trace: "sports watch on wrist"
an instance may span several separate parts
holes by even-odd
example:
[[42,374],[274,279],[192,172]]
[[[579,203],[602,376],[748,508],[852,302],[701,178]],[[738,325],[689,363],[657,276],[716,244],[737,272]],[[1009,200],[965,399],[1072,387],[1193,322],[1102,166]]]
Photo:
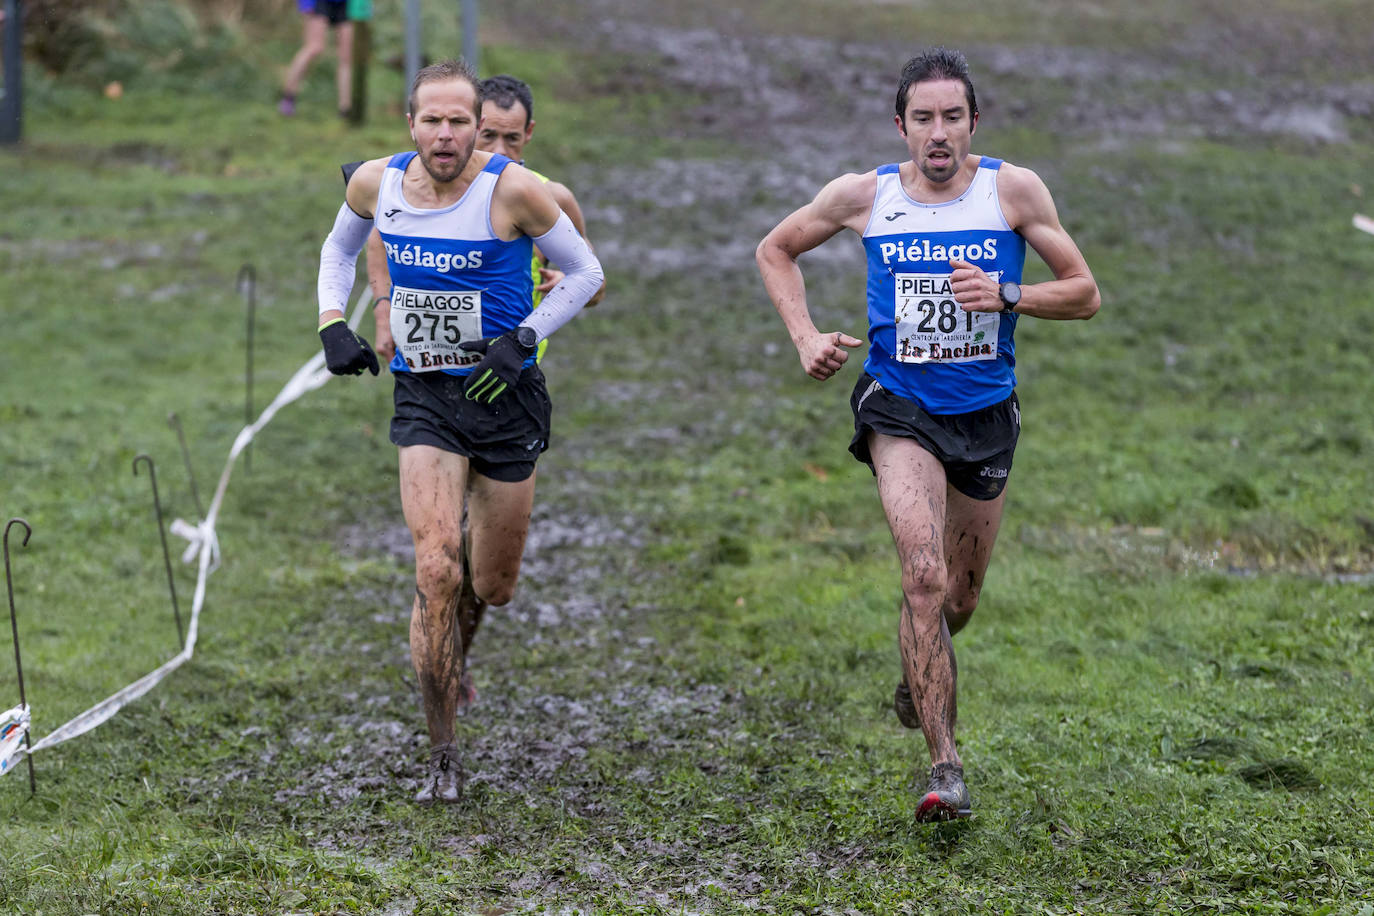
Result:
[[1003,306],[1003,312],[1014,312],[1015,306],[1021,301],[1021,288],[1019,284],[1011,281],[1000,283],[999,293]]
[[515,341],[527,354],[531,354],[536,350],[538,343],[538,334],[533,328],[523,325],[519,325],[514,329],[514,337]]

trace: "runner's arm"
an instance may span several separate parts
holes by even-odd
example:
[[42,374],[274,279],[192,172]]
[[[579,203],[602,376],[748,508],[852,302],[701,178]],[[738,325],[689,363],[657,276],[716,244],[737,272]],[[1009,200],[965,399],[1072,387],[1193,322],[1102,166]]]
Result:
[[366,271],[373,300],[372,304],[375,322],[375,350],[383,362],[389,362],[395,352],[395,345],[390,326],[390,305],[391,283],[384,245],[379,230],[373,227],[366,244]]
[[575,197],[567,186],[559,182],[549,181],[544,185],[561,209],[567,214],[577,230],[585,239],[587,235],[584,216]]
[[604,277],[600,264],[586,241],[541,182],[523,169],[516,169],[496,187],[514,228],[531,237],[537,247],[551,260],[559,264],[565,273],[564,279],[545,295],[539,306],[521,324],[535,330],[541,341],[573,318],[602,286]]
[[858,221],[869,211],[875,189],[873,173],[865,175],[844,175],[825,186],[813,201],[790,214],[765,236],[756,249],[756,260],[765,288],[787,329],[806,372],[814,378],[824,381],[839,370],[848,358],[846,349],[862,345],[862,340],[838,331],[822,333],[816,327],[809,313],[803,275],[796,260],[800,255],[817,247],[845,228],[863,229]]
[[332,229],[322,245],[317,289],[320,326],[344,316],[356,275],[356,258],[363,248],[371,228],[377,193],[386,160],[374,160],[364,164],[352,175],[347,186],[345,203],[341,206]]
[[1101,306],[1100,292],[1086,261],[1074,241],[1060,223],[1052,196],[1042,180],[1031,170],[1005,164],[1000,171],[1006,171],[1005,187],[999,175],[999,195],[1012,226],[1042,258],[1055,277],[1052,281],[1023,285],[1021,299],[1015,310],[1019,314],[1040,318],[1063,320],[1092,318]]
[[[587,234],[584,217],[579,204],[569,188],[560,183],[550,181],[545,185],[563,211],[567,214],[582,237],[587,240]],[[545,257],[539,252],[543,265],[540,269],[542,282],[535,288],[541,293],[547,293],[559,284],[565,275],[563,271],[550,265],[556,263]],[[602,285],[587,303],[588,308],[595,306],[603,299],[605,291],[604,279]],[[588,241],[589,249],[592,244]]]
[[566,214],[561,212],[553,227],[542,235],[534,237],[534,243],[564,269],[563,280],[546,294],[538,306],[521,324],[533,328],[541,341],[574,317],[604,286],[604,277],[600,264],[583,237],[579,234]]
[[361,217],[345,202],[338,211],[333,228],[324,241],[321,251],[317,288],[320,325],[344,317],[356,275],[356,259],[363,248],[372,225],[372,220]]

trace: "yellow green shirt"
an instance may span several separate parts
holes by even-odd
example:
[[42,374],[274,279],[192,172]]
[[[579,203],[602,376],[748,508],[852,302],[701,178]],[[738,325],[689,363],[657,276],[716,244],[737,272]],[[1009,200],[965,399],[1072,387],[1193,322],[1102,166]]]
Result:
[[[542,281],[541,271],[542,261],[540,256],[536,250],[531,256],[531,271],[534,289],[533,294],[533,307],[538,308],[544,294],[536,288]],[[539,342],[536,354],[536,362],[541,362],[548,345],[548,337]],[[542,182],[548,183],[551,179],[532,169],[528,170]]]

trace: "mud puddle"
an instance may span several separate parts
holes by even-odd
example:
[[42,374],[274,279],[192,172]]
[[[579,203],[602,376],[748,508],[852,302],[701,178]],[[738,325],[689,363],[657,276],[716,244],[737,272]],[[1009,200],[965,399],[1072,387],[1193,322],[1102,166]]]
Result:
[[[591,431],[559,441],[557,474],[541,479],[519,592],[511,606],[490,611],[470,658],[480,699],[459,717],[470,791],[523,798],[532,806],[560,805],[573,815],[614,819],[598,783],[598,759],[648,754],[656,758],[741,739],[742,705],[727,689],[674,679],[670,651],[656,644],[646,618],[657,609],[628,603],[622,585],[628,563],[648,545],[638,518],[602,511],[598,494],[613,484],[575,466],[609,437],[621,443],[680,442],[683,416],[713,417],[709,393],[663,380],[692,377],[691,354],[664,349],[641,378],[592,386],[607,414],[608,432]],[[568,8],[539,8],[548,29],[590,47],[651,60],[655,78],[719,101],[686,113],[682,133],[722,139],[720,156],[577,168],[563,177],[576,191],[607,271],[645,283],[686,272],[702,278],[702,295],[727,299],[744,277],[754,283],[753,247],[768,228],[842,171],[868,169],[903,152],[888,107],[896,70],[913,48],[896,42],[846,43],[732,32],[724,6],[716,29],[662,24],[654,3],[586,0]],[[397,566],[392,586],[368,597],[378,621],[391,625],[387,642],[362,648],[394,674],[383,691],[357,695],[353,711],[308,722],[289,740],[330,748],[326,766],[284,775],[276,801],[307,797],[347,804],[369,794],[404,800],[417,788],[427,741],[405,641],[414,551],[404,525],[394,522],[341,532],[340,546],[355,557],[386,558]],[[986,110],[1004,118],[1062,119],[1069,129],[1102,144],[1171,128],[1157,118],[1161,61],[1066,48],[970,48],[985,64]],[[1374,107],[1370,86],[1322,87],[1323,108],[1287,117],[1298,90],[1256,83],[1198,88],[1186,104],[1203,137],[1211,129],[1247,134],[1295,131],[1332,144],[1347,141],[1351,119],[1367,118]],[[764,881],[746,862],[658,842],[627,827],[627,836],[604,845],[607,862],[586,862],[584,869],[646,904],[669,905],[680,899],[637,884],[624,869],[635,860],[672,861],[688,893],[713,885],[747,902],[763,891]],[[454,856],[475,856],[486,846],[509,848],[521,839],[466,817],[448,846]],[[531,873],[510,888],[511,898],[558,898],[568,887],[558,874]],[[836,244],[813,254],[809,266],[838,275],[857,271],[856,253]],[[388,824],[322,834],[316,841],[327,848],[359,850]],[[662,414],[627,427],[620,420],[647,397],[663,400]],[[534,652],[562,653],[557,670],[531,675],[524,660]],[[730,431],[726,423],[691,442],[699,450]],[[1039,80],[1070,90],[1050,97],[1025,86]],[[1122,549],[1133,556],[1156,549],[1148,536]],[[626,774],[626,781],[653,782],[655,773],[645,767]],[[278,760],[266,751],[257,766],[271,768]],[[818,868],[834,862],[811,852]],[[608,302],[602,312],[630,306]],[[1186,554],[1179,564],[1204,562]]]

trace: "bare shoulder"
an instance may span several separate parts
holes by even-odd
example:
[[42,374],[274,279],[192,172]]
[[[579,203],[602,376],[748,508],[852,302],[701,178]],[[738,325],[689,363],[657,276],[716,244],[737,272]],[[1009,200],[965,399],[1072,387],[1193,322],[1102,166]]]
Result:
[[492,221],[499,235],[505,239],[507,221],[516,230],[530,236],[541,236],[553,226],[561,211],[545,181],[528,169],[512,162],[502,169],[493,194]]
[[371,217],[375,207],[382,178],[389,158],[367,160],[350,175],[346,188],[346,199],[350,207],[361,216]]
[[877,174],[875,170],[864,173],[847,173],[832,180],[819,192],[813,203],[830,215],[837,216],[844,214],[850,215],[870,209],[877,189]]
[[871,213],[876,185],[876,171],[864,174],[845,174],[828,182],[813,199],[788,215],[768,233],[759,245],[759,258],[766,258],[770,252],[779,252],[792,258],[815,248],[846,228],[862,234]]
[[544,185],[561,210],[566,213],[580,234],[586,237],[587,231],[584,217],[579,204],[571,190],[564,184],[553,181],[549,181]]
[[998,170],[997,185],[998,197],[1008,221],[1014,229],[1029,222],[1057,221],[1053,199],[1047,186],[1037,173],[1028,168],[1004,162]]
[[390,160],[390,156],[366,161],[360,165],[349,180],[349,187],[356,182],[362,182],[373,187],[379,186],[385,170]]
[[565,184],[551,180],[546,183],[545,187],[558,203],[565,211],[571,206],[576,206],[576,199],[572,191]]
[[541,196],[546,193],[551,193],[552,182],[545,182],[534,172],[512,161],[501,170],[495,192],[498,196],[513,197],[534,194]]

